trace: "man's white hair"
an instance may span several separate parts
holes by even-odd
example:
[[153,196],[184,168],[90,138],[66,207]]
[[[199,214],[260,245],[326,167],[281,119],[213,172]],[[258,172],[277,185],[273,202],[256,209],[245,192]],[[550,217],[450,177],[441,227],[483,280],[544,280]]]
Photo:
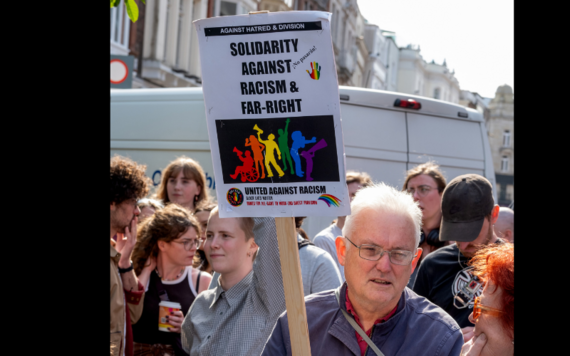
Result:
[[376,210],[378,214],[389,212],[403,215],[409,217],[413,223],[415,242],[415,249],[419,244],[421,231],[422,217],[422,213],[418,205],[413,199],[411,195],[380,182],[359,190],[356,194],[351,204],[351,214],[347,216],[344,226],[342,230],[343,236],[347,236],[352,231],[354,218],[362,211],[366,209],[372,209]]
[[498,219],[495,225],[495,230],[502,233],[510,229],[514,234],[514,211],[507,207],[500,207],[499,212]]

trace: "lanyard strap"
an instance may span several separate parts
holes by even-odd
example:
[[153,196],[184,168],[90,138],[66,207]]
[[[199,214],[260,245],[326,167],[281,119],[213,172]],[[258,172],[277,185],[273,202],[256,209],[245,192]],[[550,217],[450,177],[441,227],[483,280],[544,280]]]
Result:
[[[380,350],[372,341],[366,334],[353,318],[349,316],[347,312],[340,308],[341,310],[344,316],[351,325],[358,333],[367,343],[372,350],[379,356],[384,356],[384,355]],[[339,298],[341,286],[335,290],[335,295],[340,307],[340,298]]]

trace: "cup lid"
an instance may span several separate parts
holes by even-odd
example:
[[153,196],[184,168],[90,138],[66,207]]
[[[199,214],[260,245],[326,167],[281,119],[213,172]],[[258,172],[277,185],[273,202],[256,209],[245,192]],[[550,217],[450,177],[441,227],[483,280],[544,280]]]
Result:
[[159,306],[163,306],[171,308],[176,308],[181,309],[181,304],[176,302],[168,301],[161,301],[159,304]]

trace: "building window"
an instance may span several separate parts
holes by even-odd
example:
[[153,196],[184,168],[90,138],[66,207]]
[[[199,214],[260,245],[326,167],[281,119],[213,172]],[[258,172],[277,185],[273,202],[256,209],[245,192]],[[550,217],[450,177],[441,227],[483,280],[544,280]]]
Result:
[[506,195],[506,199],[510,201],[512,201],[514,198],[514,186],[509,184],[508,186],[507,184]]
[[511,134],[509,130],[505,130],[503,134],[503,146],[506,147],[510,147],[510,144]]
[[509,168],[509,158],[507,156],[503,156],[502,158],[501,167],[501,171],[504,172],[508,172]]
[[220,14],[220,16],[227,16],[236,15],[237,13],[237,4],[233,2],[223,1],[221,1]]
[[440,88],[436,88],[434,89],[434,93],[433,95],[434,99],[440,99],[441,97],[441,90]]
[[130,25],[129,19],[126,10],[123,0],[121,0],[119,5],[110,9],[111,29],[110,40],[113,47],[118,47],[126,50],[128,55],[128,45]]

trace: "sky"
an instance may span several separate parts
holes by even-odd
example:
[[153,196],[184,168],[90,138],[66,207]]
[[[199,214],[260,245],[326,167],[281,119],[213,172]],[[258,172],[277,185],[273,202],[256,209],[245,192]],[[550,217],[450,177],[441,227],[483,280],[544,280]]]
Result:
[[383,30],[396,31],[396,42],[399,47],[404,47],[409,44],[419,45],[422,57],[428,62],[434,61],[441,65],[445,59],[450,70],[454,70],[461,89],[479,93],[483,97],[493,98],[499,85],[508,84],[514,89],[514,0],[480,0],[475,2],[462,0],[357,0],[361,14],[369,23],[377,25]]

